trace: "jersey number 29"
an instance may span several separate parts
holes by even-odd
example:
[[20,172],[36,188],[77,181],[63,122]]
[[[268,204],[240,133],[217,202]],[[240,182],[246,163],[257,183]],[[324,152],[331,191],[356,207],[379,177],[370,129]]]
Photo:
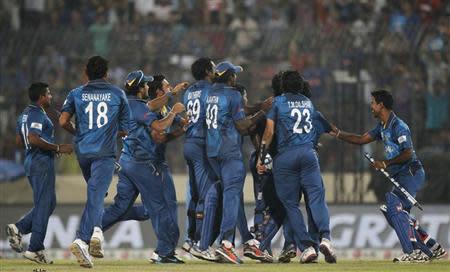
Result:
[[[301,111],[300,109],[294,108],[291,112],[291,116],[297,118],[293,128],[293,132],[299,134],[305,133],[309,133],[311,131],[312,127],[311,115],[309,109],[304,109]],[[305,120],[307,124],[300,128],[300,124],[302,120],[302,116],[307,118]]]
[[[97,106],[97,113],[96,124],[97,128],[100,128],[108,123],[108,117],[106,114],[108,111],[108,105],[104,102],[100,102]],[[88,125],[89,129],[93,129],[94,109],[93,102],[91,101],[85,109],[85,113],[89,114],[88,115],[89,123]]]

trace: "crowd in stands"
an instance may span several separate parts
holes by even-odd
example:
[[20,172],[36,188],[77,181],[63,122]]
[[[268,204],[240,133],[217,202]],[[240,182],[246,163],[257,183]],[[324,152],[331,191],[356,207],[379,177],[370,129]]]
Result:
[[[0,135],[0,157],[12,159],[18,156],[14,145],[15,119],[28,102],[27,89],[32,81],[37,80],[49,83],[54,96],[54,108],[59,109],[68,91],[85,82],[83,67],[88,57],[95,54],[105,56],[110,62],[109,76],[111,81],[122,87],[127,72],[140,68],[147,74],[164,73],[172,83],[191,79],[189,67],[195,58],[207,55],[217,60],[228,59],[243,66],[245,70],[238,80],[248,88],[250,101],[258,101],[271,94],[270,79],[277,71],[292,68],[298,69],[313,86],[313,101],[328,118],[347,130],[365,131],[375,124],[370,115],[368,104],[371,91],[375,88],[385,88],[393,92],[396,103],[394,111],[412,127],[417,150],[434,147],[433,152],[450,152],[449,98],[450,94],[450,1],[438,0],[254,0],[91,0],[69,1],[45,0],[0,0]],[[168,156],[175,172],[185,171],[184,161],[181,155],[169,149]],[[325,148],[321,157],[325,169],[334,165],[332,151]],[[175,142],[170,148],[175,151],[181,149],[181,144]],[[59,130],[57,137],[69,137]]]

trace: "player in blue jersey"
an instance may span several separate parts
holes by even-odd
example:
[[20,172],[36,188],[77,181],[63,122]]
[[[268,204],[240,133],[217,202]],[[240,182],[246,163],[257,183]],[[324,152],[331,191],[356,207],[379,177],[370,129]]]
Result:
[[49,264],[53,263],[45,254],[44,242],[49,218],[53,211],[56,205],[55,182],[55,167],[54,162],[55,154],[61,154],[70,153],[74,150],[71,144],[54,144],[54,127],[46,112],[51,103],[52,96],[47,84],[40,82],[35,82],[29,88],[29,98],[31,102],[21,114],[17,120],[16,135],[16,143],[18,147],[25,148],[25,160],[24,165],[26,174],[33,191],[33,198],[34,206],[24,217],[14,224],[7,225],[6,232],[11,248],[17,252],[23,252],[22,241],[22,235],[31,233],[30,243],[27,250],[23,255],[26,258],[41,264]]
[[215,65],[211,59],[207,58],[199,58],[192,64],[191,69],[192,74],[196,81],[185,92],[183,98],[183,103],[186,107],[189,120],[185,136],[184,151],[184,156],[187,163],[189,174],[189,183],[190,199],[187,212],[188,218],[188,241],[187,239],[181,248],[188,252],[196,242],[200,240],[202,226],[202,222],[204,217],[204,204],[207,192],[216,179],[215,175],[210,167],[206,153],[206,146],[205,139],[206,133],[205,114],[206,110],[205,105],[206,97],[211,86],[215,71]]
[[242,263],[234,251],[233,241],[245,176],[245,169],[243,161],[241,146],[242,142],[242,135],[248,134],[249,128],[264,117],[264,111],[260,111],[254,115],[246,117],[244,110],[243,101],[239,92],[233,87],[236,82],[237,73],[242,72],[242,67],[233,65],[232,63],[226,61],[216,65],[216,72],[215,83],[210,90],[206,99],[206,118],[207,132],[206,136],[207,146],[206,148],[209,161],[216,175],[220,178],[223,191],[223,195],[222,220],[220,230],[220,234],[221,246],[215,251],[224,261],[237,264]]
[[[318,257],[314,248],[315,244],[306,230],[302,215],[298,207],[299,203],[300,189],[308,196],[308,204],[314,212],[312,216],[315,224],[318,228],[321,237],[320,250],[325,256],[327,262],[336,262],[336,257],[331,246],[330,239],[329,218],[328,209],[325,202],[323,185],[321,181],[320,169],[313,142],[316,136],[316,129],[312,122],[316,118],[317,112],[311,101],[300,92],[304,89],[304,80],[297,71],[286,71],[282,77],[282,84],[283,94],[275,98],[272,108],[267,115],[266,126],[262,141],[262,153],[258,158],[265,157],[265,147],[270,145],[276,128],[277,146],[278,155],[274,159],[273,170],[276,192],[286,210],[288,219],[293,231],[296,245],[302,252],[300,263],[308,263],[313,261]],[[266,169],[259,158],[258,172],[263,173]]]
[[[384,146],[385,154],[385,160],[378,160],[374,162],[374,167],[378,169],[386,169],[391,176],[413,196],[415,196],[425,182],[425,173],[422,165],[415,153],[412,142],[411,133],[407,124],[396,115],[393,110],[393,106],[394,102],[391,93],[385,90],[372,91],[371,107],[372,115],[380,121],[374,129],[362,135],[354,134],[345,132],[335,127],[333,129],[334,134],[337,138],[350,143],[361,145],[376,141],[382,141]],[[398,189],[394,188],[391,192],[386,193],[386,204],[380,208],[389,223],[394,229],[398,237],[404,253],[401,257],[394,258],[393,262],[422,262],[427,261],[431,258],[441,258],[446,255],[446,251],[433,239],[428,239],[426,247],[420,237],[429,237],[423,229],[417,225],[417,231],[413,225],[417,222],[410,216],[411,204],[406,198]]]
[[[101,227],[104,199],[105,194],[111,182],[114,171],[114,165],[117,148],[116,144],[118,136],[125,136],[128,131],[129,119],[129,106],[124,91],[106,81],[108,68],[107,60],[99,56],[94,56],[89,59],[85,70],[89,83],[71,90],[64,103],[59,121],[61,126],[75,135],[75,152],[84,177],[87,183],[87,202],[80,223],[80,228],[75,239],[70,248],[80,265],[84,267],[93,267],[91,255],[98,258],[103,258],[102,246],[103,238]],[[69,120],[75,115],[76,126],[74,128]]]
[[[102,222],[104,231],[109,228],[115,223],[124,220],[144,220],[150,218],[157,238],[157,247],[152,257],[152,261],[156,263],[184,263],[175,256],[175,248],[177,244],[179,232],[176,217],[174,211],[176,206],[175,193],[171,176],[164,158],[165,143],[173,134],[166,134],[166,130],[170,128],[174,120],[178,119],[177,115],[185,110],[181,103],[176,103],[171,110],[163,117],[159,113],[151,111],[147,104],[147,98],[149,98],[149,84],[153,84],[153,77],[146,77],[141,70],[129,73],[127,77],[125,87],[131,111],[130,122],[130,132],[124,140],[124,146],[119,163],[121,167],[119,174],[119,181],[117,185],[117,193],[114,199],[114,203],[105,209]],[[132,206],[140,193],[143,206]],[[153,88],[152,93],[157,92]],[[161,81],[160,77],[155,79]]]

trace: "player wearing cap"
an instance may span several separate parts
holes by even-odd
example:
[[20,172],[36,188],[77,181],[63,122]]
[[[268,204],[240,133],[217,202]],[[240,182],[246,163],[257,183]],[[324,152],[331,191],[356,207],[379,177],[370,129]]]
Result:
[[210,90],[206,99],[207,153],[211,166],[216,174],[221,180],[223,191],[223,203],[222,212],[223,216],[220,229],[220,234],[221,246],[215,251],[224,261],[237,264],[242,263],[238,256],[234,252],[233,240],[239,208],[240,198],[242,192],[246,172],[244,165],[241,147],[242,143],[242,136],[247,134],[250,127],[263,117],[265,113],[261,110],[252,116],[246,117],[242,98],[240,94],[233,86],[235,86],[237,74],[242,71],[242,67],[233,65],[231,62],[226,61],[219,63],[216,67],[216,72],[215,83]]
[[56,205],[55,182],[55,169],[54,162],[55,154],[71,153],[73,150],[72,144],[54,144],[54,127],[52,122],[47,115],[46,110],[50,105],[52,97],[47,84],[39,82],[32,84],[29,88],[29,97],[31,102],[18,118],[16,132],[16,144],[20,147],[24,147],[26,152],[24,165],[26,174],[33,191],[33,197],[34,207],[24,217],[14,224],[7,225],[6,230],[11,248],[17,252],[23,252],[22,241],[22,235],[27,234],[31,232],[31,238],[27,251],[22,255],[26,258],[41,264],[49,264],[53,263],[45,254],[44,242],[49,218],[53,211]]
[[[84,177],[87,183],[87,202],[80,223],[80,228],[77,234],[77,238],[72,244],[70,248],[80,265],[84,267],[93,267],[91,256],[102,257],[102,247],[103,235],[101,229],[104,197],[113,177],[115,157],[117,148],[116,143],[117,137],[126,135],[129,123],[129,106],[124,91],[106,81],[108,68],[107,60],[99,56],[89,58],[85,71],[89,80],[87,84],[73,89],[66,98],[59,121],[60,125],[67,130],[75,134],[75,152]],[[76,130],[72,125],[70,119],[75,114]]]
[[[131,111],[130,122],[130,132],[124,140],[124,147],[119,162],[121,169],[119,173],[119,181],[117,185],[117,193],[114,199],[114,203],[105,209],[102,225],[105,231],[118,221],[135,219],[140,220],[150,218],[158,241],[155,253],[158,257],[151,259],[155,262],[162,263],[183,263],[175,255],[175,247],[177,242],[178,228],[176,221],[173,217],[172,205],[171,201],[167,200],[165,191],[172,188],[170,174],[164,171],[164,158],[158,158],[158,150],[162,147],[159,143],[160,134],[170,127],[176,118],[177,114],[184,111],[184,106],[180,103],[175,104],[173,108],[164,118],[160,118],[158,113],[151,111],[147,105],[149,88],[148,83],[154,81],[153,77],[145,76],[141,70],[128,73],[125,84],[125,88]],[[135,218],[129,214],[135,212],[133,204],[140,193],[144,209],[140,208],[139,218]]]

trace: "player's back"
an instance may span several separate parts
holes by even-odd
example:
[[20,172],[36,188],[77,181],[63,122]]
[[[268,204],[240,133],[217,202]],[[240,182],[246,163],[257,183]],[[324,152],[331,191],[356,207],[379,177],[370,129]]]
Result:
[[278,146],[278,150],[280,153],[293,147],[308,144],[312,147],[317,133],[315,128],[313,125],[313,119],[316,114],[315,108],[311,101],[306,97],[300,94],[286,93],[282,95],[275,97],[272,108],[267,115],[269,119],[276,121],[276,134]]
[[63,107],[63,111],[67,111],[76,115],[76,135],[75,140],[76,148],[76,152],[80,155],[87,157],[104,157],[115,156],[117,147],[116,145],[118,129],[128,131],[129,108],[125,93],[119,88],[111,84],[104,80],[93,80],[87,84],[79,87],[71,91]]
[[16,133],[21,136],[25,149],[25,159],[24,163],[26,174],[31,175],[42,170],[48,169],[42,165],[51,161],[48,159],[53,159],[54,153],[50,151],[44,150],[30,144],[28,137],[30,133],[36,134],[45,141],[50,143],[54,143],[54,128],[53,124],[43,109],[35,105],[28,105],[18,118],[17,121]]
[[205,139],[206,133],[206,125],[205,121],[206,115],[206,99],[208,92],[211,87],[211,83],[205,80],[200,80],[191,85],[185,92],[183,98],[183,103],[185,106],[189,119],[189,123],[186,131],[185,138],[188,139],[192,138]]
[[234,122],[245,118],[242,102],[242,98],[239,92],[233,88],[224,84],[217,84],[216,82],[210,90],[206,99],[207,150],[208,157],[233,158],[241,159],[242,157],[241,147],[242,143],[242,137],[236,128]]

